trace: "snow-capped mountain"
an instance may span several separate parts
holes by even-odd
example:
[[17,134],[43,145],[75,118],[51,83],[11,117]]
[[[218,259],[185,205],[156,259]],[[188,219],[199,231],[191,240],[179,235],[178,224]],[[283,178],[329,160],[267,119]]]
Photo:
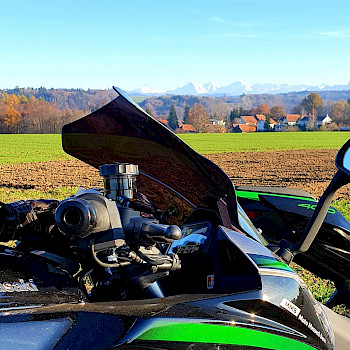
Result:
[[191,82],[185,85],[181,85],[177,88],[175,90],[171,90],[167,91],[167,94],[182,95],[206,95],[209,93],[208,92],[203,85],[194,83],[195,82]]
[[221,87],[216,90],[216,94],[221,95],[227,95],[236,96],[249,93],[254,93],[252,88],[245,83],[241,81],[237,81],[225,87]]
[[168,93],[165,91],[167,90],[154,90],[149,87],[144,85],[139,88],[135,90],[129,91],[128,94],[133,95],[160,95]]
[[346,85],[332,85],[323,84],[318,86],[314,86],[302,84],[294,85],[283,83],[285,84],[274,84],[270,83],[264,84],[254,84],[250,86],[241,81],[236,81],[229,85],[220,87],[212,82],[205,84],[199,84],[192,82],[185,85],[181,85],[177,88],[173,90],[153,90],[146,86],[142,86],[141,88],[128,92],[129,95],[141,95],[146,96],[171,94],[172,95],[192,95],[196,96],[200,95],[211,96],[238,96],[244,94],[276,94],[292,92],[307,91],[335,91],[350,90],[350,82]]
[[207,94],[215,94],[220,87],[213,82],[211,81],[208,83],[203,85],[203,87],[207,92]]

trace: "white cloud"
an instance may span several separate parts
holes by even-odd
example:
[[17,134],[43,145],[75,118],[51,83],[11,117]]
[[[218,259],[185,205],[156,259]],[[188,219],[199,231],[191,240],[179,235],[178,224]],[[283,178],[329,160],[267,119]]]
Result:
[[350,30],[348,29],[344,29],[342,30],[338,30],[322,32],[316,33],[324,37],[335,38],[346,38],[350,37]]

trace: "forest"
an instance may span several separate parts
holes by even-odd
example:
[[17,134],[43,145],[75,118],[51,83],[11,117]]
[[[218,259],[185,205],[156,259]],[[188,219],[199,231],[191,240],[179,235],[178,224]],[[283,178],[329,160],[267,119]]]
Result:
[[[0,133],[60,133],[62,125],[79,118],[103,106],[117,96],[114,90],[53,89],[39,88],[21,88],[17,87],[13,89],[0,90]],[[156,118],[167,120],[173,118],[172,129],[176,130],[181,123],[189,123],[188,117],[197,132],[216,132],[210,128],[204,128],[201,124],[210,122],[211,118],[230,123],[234,122],[234,118],[244,115],[264,114],[273,118],[280,118],[282,113],[303,113],[300,107],[305,99],[310,93],[305,91],[285,94],[271,95],[243,95],[234,97],[230,96],[217,97],[181,95],[169,95],[146,98],[145,96],[131,97],[136,101],[150,114]],[[350,91],[326,91],[318,93],[323,102],[317,111],[318,115],[324,115],[329,114],[337,124],[350,125],[350,110],[349,103]],[[195,120],[198,116],[202,120],[198,125]],[[230,131],[227,127],[225,131]]]

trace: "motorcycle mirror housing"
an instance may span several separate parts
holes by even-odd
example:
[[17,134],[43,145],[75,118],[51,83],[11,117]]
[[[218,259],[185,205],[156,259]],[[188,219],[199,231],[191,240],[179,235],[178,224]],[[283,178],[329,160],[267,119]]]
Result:
[[338,169],[350,176],[350,138],[342,147],[338,152],[336,158],[335,163]]

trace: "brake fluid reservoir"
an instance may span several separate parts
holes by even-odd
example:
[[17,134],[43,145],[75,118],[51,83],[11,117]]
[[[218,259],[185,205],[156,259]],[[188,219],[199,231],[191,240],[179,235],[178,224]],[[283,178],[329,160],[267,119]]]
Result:
[[138,165],[131,164],[127,163],[115,163],[111,164],[104,164],[99,167],[99,174],[103,177],[104,185],[104,193],[106,197],[116,202],[118,196],[124,196],[130,199],[134,199],[136,196],[136,178],[139,173],[138,169]]

